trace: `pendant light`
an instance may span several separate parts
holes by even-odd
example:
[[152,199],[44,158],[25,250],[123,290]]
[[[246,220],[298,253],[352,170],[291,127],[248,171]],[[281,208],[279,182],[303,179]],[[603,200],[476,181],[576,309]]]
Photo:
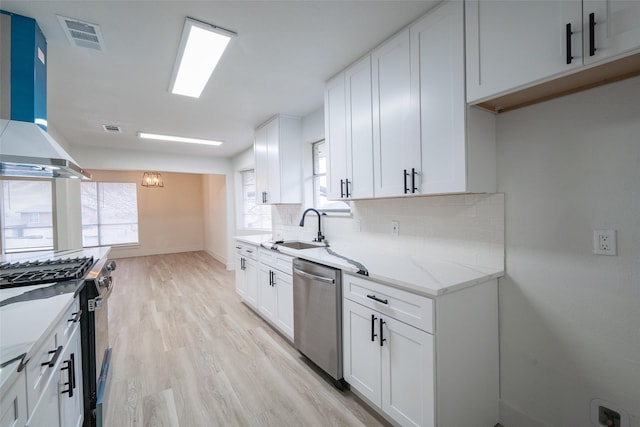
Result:
[[142,180],[141,185],[145,187],[164,187],[163,178],[159,172],[144,172]]

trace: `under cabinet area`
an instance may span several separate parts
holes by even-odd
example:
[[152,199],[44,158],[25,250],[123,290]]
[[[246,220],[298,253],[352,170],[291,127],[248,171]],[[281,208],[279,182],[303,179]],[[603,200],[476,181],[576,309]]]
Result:
[[256,129],[254,144],[256,183],[256,199],[258,204],[301,203],[302,187],[300,182],[301,170],[301,119],[297,117],[278,115]]
[[[640,52],[640,3],[636,1],[613,1],[609,0],[593,1],[519,1],[505,2],[489,0],[467,0],[465,4],[466,30],[466,46],[467,102],[472,103],[480,102],[485,107],[499,112],[578,89],[591,87],[599,82],[611,81],[638,72],[639,61],[619,61],[617,65],[605,68],[588,70],[590,66],[620,59],[628,55]],[[550,82],[536,91],[522,92],[511,97],[483,102],[489,98],[493,98],[546,81]],[[570,74],[576,77],[558,80],[552,84],[553,79]]]
[[431,298],[348,273],[343,273],[344,372],[346,380],[354,391],[391,420],[401,425],[453,427],[467,425],[495,425],[498,421],[498,346],[497,281],[493,280],[454,292]]

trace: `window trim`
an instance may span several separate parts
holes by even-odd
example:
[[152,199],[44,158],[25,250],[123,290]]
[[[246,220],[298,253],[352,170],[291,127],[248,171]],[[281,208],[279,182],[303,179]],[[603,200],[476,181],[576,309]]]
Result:
[[[323,173],[316,173],[316,146],[319,144],[325,144],[325,147],[328,147],[326,137],[318,140],[311,142],[311,166],[312,188],[312,199],[313,207],[319,211],[327,214],[331,216],[348,217],[352,217],[352,209],[350,201],[340,200],[342,202],[349,206],[341,209],[337,208],[322,208],[318,207],[316,184],[318,177],[325,176],[328,184],[328,171]],[[325,156],[328,167],[328,156]]]
[[[257,179],[255,171],[255,167],[248,167],[238,170],[239,182],[240,203],[239,216],[239,225],[238,229],[245,231],[268,232],[272,231],[273,225],[272,213],[270,211],[269,218],[269,228],[257,227],[253,227],[253,228],[245,226],[245,212],[244,181],[245,173],[250,172],[254,172],[254,179]],[[256,206],[263,210],[269,208],[267,209],[271,209],[271,205],[257,205]],[[255,191],[257,192],[257,181]]]

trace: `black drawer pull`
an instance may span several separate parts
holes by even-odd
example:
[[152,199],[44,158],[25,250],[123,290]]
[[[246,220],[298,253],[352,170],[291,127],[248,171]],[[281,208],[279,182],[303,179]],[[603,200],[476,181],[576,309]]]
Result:
[[346,186],[345,184],[346,192],[346,196],[348,199],[351,195],[349,187],[349,183],[350,183],[348,179],[345,180]]
[[380,319],[379,324],[380,343],[381,348],[382,347],[384,342],[385,340],[386,342],[386,338],[383,337],[383,326],[386,322],[385,323],[383,319]]
[[70,319],[68,319],[68,323],[69,322],[77,323],[80,319],[82,314],[82,310],[77,311],[79,312],[73,312],[72,314],[74,317]]
[[68,389],[61,391],[61,394],[68,393],[69,398],[73,397],[73,391],[75,387],[74,380],[75,369],[74,364],[74,360],[72,359],[64,361],[65,365],[61,370],[68,370],[68,377],[69,381],[64,383],[65,386],[68,386]]
[[404,194],[406,194],[410,191],[408,187],[407,186],[407,178],[408,174],[406,169],[404,169],[403,174],[404,185],[403,190]]
[[415,182],[416,175],[417,173],[415,169],[416,168],[412,168],[411,177],[411,187],[412,185],[411,191],[412,193],[416,193],[418,189],[417,188]]
[[388,304],[388,300],[383,300],[378,298],[374,295],[366,295],[368,299],[369,298],[372,299],[376,301],[384,304]]
[[53,356],[51,360],[50,361],[41,363],[41,367],[42,366],[54,367],[56,363],[58,358],[62,352],[63,346],[59,346],[56,350],[49,351],[48,354],[53,354]]
[[341,190],[341,196],[339,197],[343,198],[345,197],[344,186],[344,180],[342,179],[340,180]]

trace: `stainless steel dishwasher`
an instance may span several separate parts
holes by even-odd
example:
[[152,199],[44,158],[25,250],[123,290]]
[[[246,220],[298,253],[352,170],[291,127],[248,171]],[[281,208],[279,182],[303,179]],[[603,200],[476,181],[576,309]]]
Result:
[[342,295],[341,270],[297,258],[293,262],[294,325],[294,345],[300,352],[332,377],[334,385],[340,389],[344,388],[346,384],[343,379],[342,326]]

